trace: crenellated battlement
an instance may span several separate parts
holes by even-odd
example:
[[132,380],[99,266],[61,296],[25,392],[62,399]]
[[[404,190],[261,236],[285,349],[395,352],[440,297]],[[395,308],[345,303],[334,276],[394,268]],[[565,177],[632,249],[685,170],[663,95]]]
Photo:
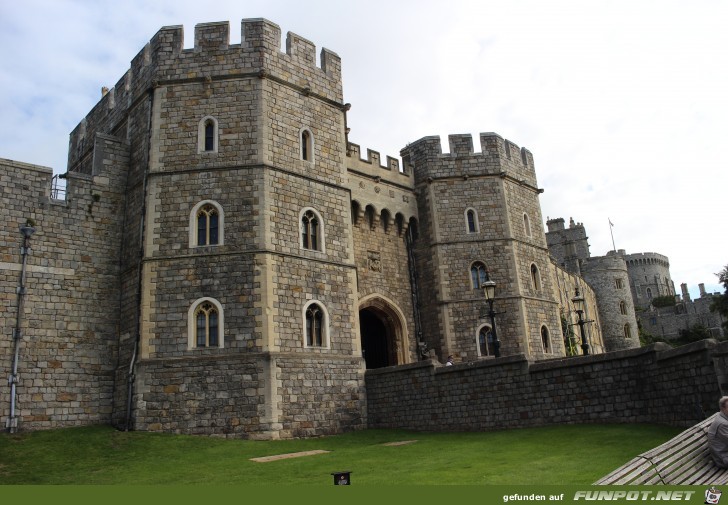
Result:
[[[429,177],[472,176],[487,174],[504,174],[530,185],[536,186],[534,161],[531,152],[492,132],[479,134],[481,152],[475,152],[472,134],[454,134],[448,136],[449,153],[443,153],[440,136],[431,136],[425,137],[405,147],[401,152],[405,170],[413,170],[419,181]],[[424,163],[431,168],[423,168]]]
[[646,252],[642,253],[633,253],[624,256],[629,266],[635,266],[658,265],[665,268],[669,268],[669,259],[667,256],[653,252]]
[[495,133],[487,132],[479,135],[481,151],[475,153],[472,135],[468,134],[454,134],[448,135],[449,153],[442,154],[441,140],[439,136],[431,136],[425,137],[409,145],[402,150],[402,154],[417,152],[430,156],[456,157],[473,156],[490,156],[519,161],[524,167],[534,167],[533,155],[525,148],[520,148],[514,143]]
[[381,164],[381,156],[379,152],[368,149],[366,151],[366,158],[361,157],[361,147],[357,144],[351,142],[348,144],[346,165],[348,169],[371,178],[389,181],[396,184],[411,187],[413,183],[408,170],[400,171],[400,161],[396,158],[386,156],[386,164]]
[[[238,53],[265,53],[269,56],[276,57],[284,55],[300,66],[318,70],[333,78],[340,78],[340,58],[333,52],[325,48],[321,49],[321,67],[316,67],[315,44],[308,40],[292,32],[287,33],[285,44],[285,53],[281,52],[281,30],[278,25],[262,18],[242,19],[241,26],[241,44],[230,44],[230,26],[227,21],[196,24],[194,30],[194,46],[188,49],[184,49],[184,28],[179,25],[162,27],[139,54],[132,61],[132,71],[147,65],[179,64],[183,62],[171,60],[193,56],[214,57],[208,64],[213,68],[217,60],[221,60],[220,52],[228,52],[234,60],[225,63],[234,63]],[[248,64],[232,69],[248,68]]]
[[[105,92],[98,103],[71,134],[69,154],[69,169],[73,170],[90,148],[88,141],[96,133],[113,133],[109,130],[122,122],[125,114],[139,99],[152,90],[173,83],[207,83],[232,79],[269,79],[289,86],[307,95],[335,104],[342,104],[341,59],[337,54],[325,48],[321,49],[319,67],[316,62],[316,46],[310,41],[292,32],[287,33],[283,52],[280,26],[265,19],[256,18],[241,20],[241,44],[230,44],[230,26],[228,22],[197,23],[194,30],[194,47],[184,49],[184,30],[181,25],[162,27],[131,61],[130,68],[114,87]],[[99,125],[107,125],[105,130]]]

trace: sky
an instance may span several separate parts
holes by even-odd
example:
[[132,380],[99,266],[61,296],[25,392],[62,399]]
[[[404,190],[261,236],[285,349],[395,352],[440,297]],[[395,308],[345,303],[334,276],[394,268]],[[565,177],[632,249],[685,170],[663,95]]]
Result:
[[695,299],[701,282],[709,293],[723,290],[716,275],[728,262],[725,189],[728,177],[722,148],[728,135],[728,2],[721,0],[548,0],[477,0],[258,1],[27,0],[20,2],[0,1],[0,157],[45,166],[65,173],[69,133],[101,97],[102,86],[112,87],[129,67],[130,61],[162,26],[183,25],[186,47],[192,47],[195,24],[230,21],[231,43],[240,43],[240,20],[263,17],[282,27],[282,49],[289,30],[342,57],[344,101],[353,104],[348,116],[351,141],[395,158],[405,145],[426,136],[440,135],[446,153],[449,134],[473,133],[477,152],[479,132],[496,133],[533,153],[541,196],[542,218],[571,218],[585,226],[592,256],[602,256],[615,246],[629,253],[654,252],[667,256],[677,293],[684,282]]

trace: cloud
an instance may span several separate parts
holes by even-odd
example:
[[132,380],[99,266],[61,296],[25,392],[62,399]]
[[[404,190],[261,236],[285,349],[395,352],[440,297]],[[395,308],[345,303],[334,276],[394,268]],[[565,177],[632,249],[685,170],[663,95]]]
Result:
[[728,263],[728,241],[720,223],[725,199],[722,193],[726,180],[722,150],[728,119],[728,71],[722,63],[728,35],[724,27],[728,4],[706,0],[653,2],[552,0],[508,2],[482,1],[419,2],[261,1],[191,1],[125,2],[49,1],[29,0],[21,4],[5,2],[0,5],[0,106],[5,120],[0,123],[0,156],[65,170],[68,134],[99,99],[101,86],[113,86],[129,67],[129,63],[161,26],[184,24],[186,48],[193,45],[194,24],[230,20],[232,44],[240,41],[240,19],[263,16],[281,26],[333,51],[342,57],[345,100],[353,104],[349,117],[352,141],[394,157],[407,143],[429,135],[440,135],[447,151],[447,134],[493,131],[534,153],[539,184],[546,190],[541,199],[544,217],[562,217],[584,222],[595,255],[613,248],[606,217],[613,218],[616,245],[630,253],[653,251],[669,256],[674,281],[718,286],[714,273]]

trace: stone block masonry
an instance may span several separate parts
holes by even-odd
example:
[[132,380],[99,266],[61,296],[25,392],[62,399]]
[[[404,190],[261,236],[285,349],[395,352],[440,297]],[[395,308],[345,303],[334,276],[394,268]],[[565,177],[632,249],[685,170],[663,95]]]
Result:
[[[37,231],[30,240],[23,335],[18,366],[17,403],[20,429],[36,429],[110,422],[118,341],[119,311],[119,252],[121,248],[121,224],[125,200],[122,192],[124,177],[123,167],[129,160],[128,144],[114,137],[99,135],[94,142],[97,153],[89,174],[71,174],[68,179],[67,200],[59,201],[50,198],[51,170],[0,159],[0,179],[19,183],[3,183],[3,226],[0,232],[0,280],[3,309],[0,318],[3,337],[0,341],[0,375],[8,377],[11,364],[11,336],[15,323],[16,299],[15,289],[18,284],[21,240],[18,227],[31,218]],[[6,420],[10,403],[9,388],[3,386],[0,390],[0,415]]]
[[[5,337],[13,335],[20,263],[18,227],[32,218],[36,228],[28,265],[25,336],[22,342],[17,422],[22,430],[100,423],[143,430],[261,439],[317,436],[387,424],[422,429],[480,429],[619,418],[643,421],[692,388],[703,402],[717,390],[710,380],[705,347],[672,354],[650,350],[566,360],[560,327],[574,318],[567,305],[583,278],[552,263],[542,223],[538,186],[532,153],[491,132],[479,135],[479,154],[470,135],[450,135],[450,153],[443,155],[439,138],[425,137],[402,149],[402,163],[350,142],[338,55],[323,48],[317,67],[314,43],[289,32],[282,52],[280,27],[264,19],[244,19],[240,44],[230,44],[228,22],[196,25],[193,48],[184,49],[182,27],[163,27],[133,59],[127,71],[70,134],[66,201],[54,200],[50,193],[51,169],[0,159],[0,223],[0,326]],[[495,280],[501,360],[485,341],[489,322],[481,313],[486,269]],[[610,329],[603,341],[595,328],[592,351],[610,350],[607,338],[617,333],[597,309],[599,293],[583,285],[594,323]],[[459,364],[446,370],[417,360],[424,354],[454,355]],[[12,338],[0,338],[0,377],[12,362]],[[10,388],[0,386],[0,414],[8,418]],[[685,386],[666,388],[662,377],[685,377]],[[688,419],[688,409],[677,408],[680,423]],[[601,274],[605,283],[613,282],[611,271]]]
[[391,428],[434,431],[479,431],[558,424],[597,423],[658,423],[682,427],[694,424],[717,410],[717,401],[726,391],[726,357],[728,344],[709,340],[674,349],[663,344],[584,357],[559,359],[535,363],[517,355],[494,360],[469,363],[446,367],[432,361],[367,371],[368,428]]

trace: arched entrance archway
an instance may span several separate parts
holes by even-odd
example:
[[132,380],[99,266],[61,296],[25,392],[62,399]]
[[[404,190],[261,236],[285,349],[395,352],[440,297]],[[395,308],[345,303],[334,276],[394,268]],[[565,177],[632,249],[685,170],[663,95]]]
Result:
[[371,296],[361,301],[359,315],[361,346],[367,369],[379,368],[401,364],[408,362],[408,347],[405,336],[407,334],[403,317],[400,311],[390,302],[379,296]]

